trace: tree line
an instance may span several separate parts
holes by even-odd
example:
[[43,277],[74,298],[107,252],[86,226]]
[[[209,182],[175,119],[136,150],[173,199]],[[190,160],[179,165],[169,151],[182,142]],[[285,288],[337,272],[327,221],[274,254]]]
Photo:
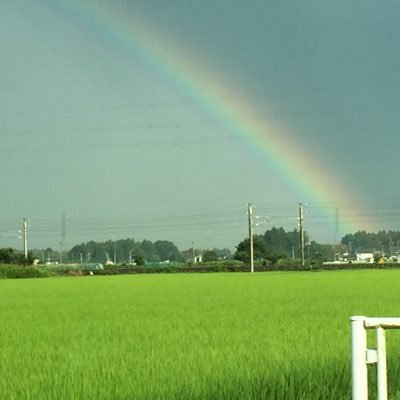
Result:
[[[392,256],[400,254],[400,231],[383,231],[376,233],[369,233],[365,231],[359,231],[353,234],[346,234],[338,245],[320,244],[310,239],[307,233],[305,233],[305,241],[304,251],[306,260],[310,262],[316,262],[333,261],[336,255],[342,253],[347,253],[354,258],[357,252],[365,251],[378,253],[381,256]],[[300,234],[297,229],[287,232],[282,228],[274,228],[266,231],[263,235],[254,235],[253,239],[254,259],[265,260],[269,261],[274,264],[281,260],[286,261],[300,258],[300,242],[299,238]],[[249,243],[249,239],[245,239],[236,246],[236,252],[234,258],[248,263],[250,258]]]
[[[162,262],[169,261],[182,263],[192,261],[195,256],[201,255],[204,262],[211,262],[223,259],[235,259],[246,263],[250,262],[249,239],[247,238],[237,244],[233,255],[229,249],[210,249],[204,250],[191,248],[183,251],[179,250],[174,243],[164,240],[159,240],[154,243],[148,240],[136,241],[132,239],[110,240],[102,242],[92,241],[73,246],[69,251],[61,252],[50,248],[30,251],[26,260],[22,253],[12,248],[6,248],[0,249],[0,263],[13,264],[29,264],[36,258],[42,261],[77,263],[83,262],[116,263],[134,263],[141,266],[147,262]],[[376,233],[370,233],[363,231],[359,231],[353,234],[346,234],[338,245],[320,244],[310,239],[309,235],[305,232],[305,258],[310,262],[334,261],[335,254],[347,252],[353,255],[359,251],[376,251],[383,255],[394,255],[400,252],[400,231],[380,231]],[[298,229],[287,231],[283,228],[272,227],[263,234],[253,235],[254,260],[267,261],[273,264],[280,262],[289,262],[300,258],[299,233]]]
[[[253,251],[255,260],[264,260],[274,264],[281,262],[296,262],[300,257],[300,232],[296,229],[286,232],[284,228],[278,228],[274,227],[268,230],[263,234],[253,235]],[[311,262],[320,262],[332,260],[335,253],[339,251],[344,250],[343,246],[333,245],[328,245],[320,244],[315,241],[310,240],[309,236],[306,231],[304,237],[304,244],[305,258]],[[247,237],[236,246],[236,251],[234,255],[235,259],[248,263],[250,260],[250,245],[249,240]]]
[[148,240],[136,241],[131,238],[113,241],[111,240],[101,242],[93,241],[76,245],[63,254],[59,251],[49,248],[42,250],[33,250],[33,254],[39,259],[45,262],[53,262],[84,263],[95,262],[102,263],[131,264],[143,265],[147,262],[176,262],[181,263],[193,260],[194,256],[202,255],[202,259],[206,261],[214,261],[223,258],[231,258],[232,254],[229,249],[220,249],[204,250],[191,248],[181,252],[174,243],[166,240],[160,240],[153,242]]
[[99,242],[91,241],[74,246],[68,253],[68,257],[71,262],[94,262],[131,263],[135,263],[142,266],[146,261],[158,262],[169,261],[184,262],[183,256],[175,244],[169,241],[161,240],[154,242],[148,240],[136,241],[133,239],[120,239],[122,240]]
[[400,231],[386,231],[384,230],[377,233],[369,233],[365,231],[359,231],[353,234],[347,234],[342,238],[341,243],[346,246],[349,252],[353,254],[359,251],[363,251],[367,250],[372,251],[376,251],[386,255],[393,255],[400,251]]

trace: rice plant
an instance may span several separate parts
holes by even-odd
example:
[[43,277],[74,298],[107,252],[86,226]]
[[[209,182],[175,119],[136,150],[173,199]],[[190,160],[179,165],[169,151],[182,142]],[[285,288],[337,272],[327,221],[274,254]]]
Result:
[[[2,399],[219,399],[270,399],[274,400],[327,399],[351,399],[350,366],[350,335],[349,316],[354,315],[383,316],[400,316],[400,304],[396,301],[400,285],[400,271],[370,270],[313,273],[173,274],[156,275],[104,276],[15,280],[0,280],[0,391]],[[391,331],[388,336],[389,371],[391,382],[391,398],[395,398],[397,390],[395,376],[399,376],[398,348],[400,332]]]

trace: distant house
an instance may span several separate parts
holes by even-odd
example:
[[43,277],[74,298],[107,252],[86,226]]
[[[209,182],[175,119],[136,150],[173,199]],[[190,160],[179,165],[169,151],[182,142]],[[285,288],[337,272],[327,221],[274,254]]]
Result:
[[345,263],[349,262],[351,258],[349,253],[347,252],[343,252],[345,253],[339,253],[335,254],[335,261],[339,262],[343,262]]
[[362,263],[374,263],[374,252],[357,252],[356,255],[356,261]]
[[196,255],[194,258],[194,263],[201,263],[203,260],[203,256],[201,253],[200,255]]

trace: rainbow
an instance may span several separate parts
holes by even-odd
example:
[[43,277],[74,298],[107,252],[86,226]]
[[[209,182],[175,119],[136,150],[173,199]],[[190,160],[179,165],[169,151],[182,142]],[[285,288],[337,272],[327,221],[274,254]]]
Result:
[[[159,32],[151,26],[151,21],[137,15],[126,15],[112,2],[103,2],[83,0],[64,0],[56,5],[51,5],[52,12],[60,14],[78,25],[82,25],[100,35],[102,39],[114,46],[118,46],[122,52],[138,59],[155,74],[168,83],[185,98],[199,100],[208,117],[218,120],[229,134],[235,137],[241,145],[246,147],[248,152],[264,167],[272,168],[275,176],[287,187],[292,198],[310,204],[323,204],[319,212],[326,213],[326,209],[330,209],[329,223],[333,224],[335,217],[331,210],[339,206],[341,211],[354,209],[353,204],[361,203],[351,188],[344,188],[338,177],[323,168],[324,164],[315,154],[310,155],[292,132],[294,128],[286,129],[283,124],[265,111],[258,108],[254,101],[246,98],[234,87],[225,83],[221,73],[214,71],[197,55],[185,48],[183,56],[182,45],[176,38]],[[345,220],[340,220],[341,230],[348,233],[363,229],[375,230],[348,215]],[[235,101],[221,101],[221,99],[240,99]],[[262,118],[248,117],[261,114]]]

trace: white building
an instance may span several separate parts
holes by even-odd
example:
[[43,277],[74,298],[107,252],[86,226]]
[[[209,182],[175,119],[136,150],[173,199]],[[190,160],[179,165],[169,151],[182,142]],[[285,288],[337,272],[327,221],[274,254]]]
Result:
[[362,263],[374,263],[374,253],[372,252],[359,252],[357,253],[356,254],[356,261]]

